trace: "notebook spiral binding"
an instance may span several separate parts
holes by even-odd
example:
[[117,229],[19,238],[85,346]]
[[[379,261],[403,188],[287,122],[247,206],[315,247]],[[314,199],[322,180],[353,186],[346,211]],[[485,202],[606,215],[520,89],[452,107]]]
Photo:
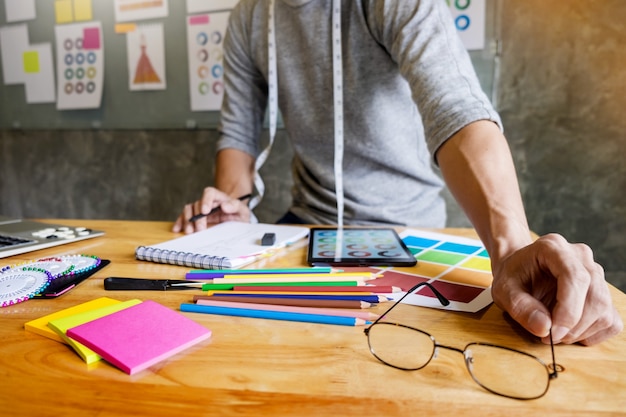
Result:
[[139,246],[136,250],[136,259],[141,260],[159,263],[164,263],[200,269],[228,269],[232,268],[230,260],[225,257],[205,255],[195,254],[188,252],[184,252],[159,249],[143,246]]

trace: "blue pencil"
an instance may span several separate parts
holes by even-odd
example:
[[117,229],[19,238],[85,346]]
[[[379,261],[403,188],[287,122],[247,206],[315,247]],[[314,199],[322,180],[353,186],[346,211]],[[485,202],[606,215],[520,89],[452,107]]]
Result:
[[201,305],[186,303],[182,303],[179,309],[183,312],[190,312],[221,315],[244,317],[270,319],[288,321],[304,322],[350,326],[355,326],[371,324],[371,322],[358,318],[341,316],[335,316],[287,312],[279,311],[262,310]]
[[[371,303],[376,303],[388,301],[389,299],[383,296],[373,295],[310,295],[272,294],[271,298],[282,298],[303,299],[326,300],[350,300],[363,301]],[[211,297],[230,297],[234,296],[241,297],[268,297],[268,294],[244,294],[238,293],[230,294],[226,292],[224,292],[217,294],[212,294]]]

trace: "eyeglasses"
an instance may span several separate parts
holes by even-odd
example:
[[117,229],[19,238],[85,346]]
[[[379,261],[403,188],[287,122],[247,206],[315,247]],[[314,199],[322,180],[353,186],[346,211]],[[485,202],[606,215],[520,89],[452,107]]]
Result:
[[550,381],[565,369],[556,363],[552,335],[550,330],[550,345],[552,357],[552,363],[548,365],[534,355],[514,349],[487,343],[473,342],[468,344],[462,349],[437,343],[434,337],[422,330],[401,324],[380,321],[408,295],[423,286],[427,286],[437,297],[444,306],[449,305],[449,301],[429,283],[422,282],[412,288],[364,331],[367,337],[370,351],[377,359],[386,365],[403,370],[418,370],[424,368],[436,356],[438,348],[447,349],[463,354],[466,367],[474,381],[483,388],[495,394],[510,398],[526,400],[540,398],[548,391]]

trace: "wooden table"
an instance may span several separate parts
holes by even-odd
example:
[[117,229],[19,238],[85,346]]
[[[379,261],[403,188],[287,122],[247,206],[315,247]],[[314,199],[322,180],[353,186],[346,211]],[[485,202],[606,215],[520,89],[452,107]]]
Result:
[[[551,385],[549,392],[542,399],[526,401],[508,399],[488,393],[473,382],[458,353],[442,350],[437,358],[421,371],[409,372],[397,370],[379,363],[369,352],[363,328],[184,313],[213,331],[213,338],[131,377],[103,361],[88,366],[68,346],[24,330],[24,322],[102,296],[124,300],[135,298],[154,300],[176,310],[182,302],[189,302],[199,291],[161,292],[105,292],[102,279],[111,276],[165,278],[182,278],[189,268],[135,261],[134,250],[137,246],[156,243],[175,237],[169,230],[172,224],[161,222],[50,220],[54,222],[105,230],[106,236],[0,260],[0,267],[46,256],[84,253],[111,260],[111,264],[67,294],[52,300],[31,300],[0,310],[0,416],[199,416],[203,415],[230,416],[290,415],[295,416],[411,416],[418,415],[487,416],[515,416],[542,415],[559,416],[624,415],[626,411],[626,333],[622,334],[598,346],[556,346],[556,359],[566,369]],[[461,347],[472,340],[502,344],[530,352],[549,361],[549,347],[537,343],[506,320],[495,304],[479,314],[447,312],[402,304],[394,312],[394,319],[419,327],[433,334],[440,343]],[[305,262],[304,246],[300,245],[249,267],[268,267],[303,266]],[[626,318],[626,295],[611,286],[614,300],[622,315]],[[476,237],[472,230],[448,229],[451,233]]]

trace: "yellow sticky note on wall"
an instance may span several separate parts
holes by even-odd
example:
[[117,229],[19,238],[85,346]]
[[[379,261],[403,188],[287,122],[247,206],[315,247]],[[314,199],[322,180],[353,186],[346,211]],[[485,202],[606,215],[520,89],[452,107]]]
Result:
[[69,23],[74,21],[72,0],[55,0],[55,15],[57,24]]
[[23,54],[23,68],[25,73],[39,73],[40,71],[39,59],[39,55],[38,51],[25,51]]
[[74,17],[76,21],[88,21],[93,19],[92,10],[92,0],[74,0]]

